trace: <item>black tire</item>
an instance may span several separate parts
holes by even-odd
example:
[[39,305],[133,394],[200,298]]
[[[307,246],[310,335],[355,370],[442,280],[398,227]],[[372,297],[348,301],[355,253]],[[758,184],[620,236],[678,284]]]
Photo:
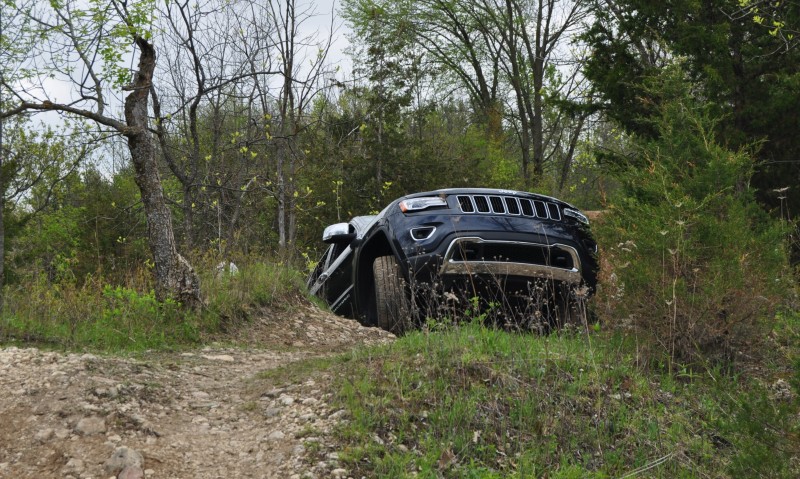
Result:
[[399,266],[394,256],[382,256],[375,259],[373,270],[375,282],[376,317],[377,325],[381,328],[400,335],[412,327],[410,301],[405,286],[405,281],[402,276]]

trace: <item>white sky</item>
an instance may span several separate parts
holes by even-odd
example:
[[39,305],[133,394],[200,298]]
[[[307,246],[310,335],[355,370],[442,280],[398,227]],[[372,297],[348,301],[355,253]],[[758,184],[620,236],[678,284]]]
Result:
[[[326,39],[333,27],[332,45],[327,60],[328,65],[340,67],[335,77],[341,80],[352,76],[352,60],[344,53],[348,47],[347,28],[343,20],[339,17],[338,12],[341,7],[340,0],[297,0],[297,13],[310,10],[316,13],[301,24],[299,38],[305,38],[316,34],[319,40]],[[28,91],[34,101],[42,101],[46,99],[55,103],[68,103],[75,100],[78,94],[75,89],[75,84],[67,80],[64,75],[52,77],[43,77],[34,82],[28,81],[18,83],[18,87]],[[107,112],[110,116],[121,118],[122,102],[123,96],[117,91],[106,91]],[[35,115],[34,121],[56,128],[63,128],[64,124],[62,117],[56,112],[43,112]],[[27,61],[33,65],[47,62],[41,61],[46,57],[31,57]],[[77,57],[73,61],[79,75],[82,68]],[[129,57],[125,63],[135,68],[135,60]],[[105,165],[104,169],[116,169],[110,165]]]

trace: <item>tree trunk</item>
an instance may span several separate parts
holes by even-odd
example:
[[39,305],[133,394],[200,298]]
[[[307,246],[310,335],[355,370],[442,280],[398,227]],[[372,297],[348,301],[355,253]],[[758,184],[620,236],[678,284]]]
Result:
[[546,45],[552,41],[549,34],[549,25],[552,18],[552,8],[546,14],[547,6],[552,7],[552,2],[543,0],[539,0],[536,6],[535,35],[532,46],[529,38],[526,42],[526,48],[532,69],[532,78],[533,84],[532,99],[527,99],[528,104],[532,101],[533,110],[529,111],[531,122],[531,134],[533,146],[533,186],[539,186],[543,180],[544,172],[544,125],[543,118],[544,102],[542,89],[544,84],[545,64],[545,59],[547,55],[547,49]]
[[567,183],[573,162],[577,143],[580,137],[586,117],[585,113],[580,115],[578,122],[570,138],[569,147],[565,155],[564,162],[563,160],[559,184],[559,192],[563,193],[565,187]]
[[542,117],[544,108],[544,102],[542,92],[544,72],[544,63],[542,59],[537,58],[534,64],[533,80],[534,84],[533,101],[533,116],[531,120],[533,147],[533,186],[541,184],[544,174],[544,126]]
[[[287,244],[293,247],[296,239],[296,233],[297,199],[295,196],[295,192],[297,191],[295,182],[296,168],[296,157],[293,153],[289,158],[289,179],[288,186],[291,193],[288,197],[289,201],[288,214],[288,221]],[[297,134],[295,125],[296,125],[293,112],[292,114],[293,134],[292,138]]]
[[184,245],[185,251],[191,251],[194,247],[194,219],[193,215],[194,211],[194,196],[191,190],[191,186],[184,186],[183,197],[183,203],[182,207],[184,216],[183,220],[184,228]]
[[280,101],[281,139],[278,150],[278,215],[279,245],[281,253],[285,253],[290,240],[287,228],[287,209],[292,207],[290,200],[292,194],[291,185],[294,179],[290,176],[287,182],[286,169],[287,160],[291,162],[292,146],[294,139],[294,92],[293,88],[294,74],[294,54],[296,29],[295,2],[290,0],[286,2],[283,29],[284,34],[281,43],[283,85],[280,95]]
[[285,143],[289,140],[281,139],[278,144],[277,153],[277,215],[279,242],[279,248],[282,254],[284,252],[287,244],[286,233],[286,191],[284,165],[285,161],[285,154],[287,147]]
[[510,60],[512,70],[512,74],[510,79],[515,95],[520,122],[520,143],[522,159],[521,170],[524,188],[528,190],[531,186],[529,166],[530,164],[530,147],[531,143],[530,134],[530,116],[525,103],[527,95],[527,90],[523,87],[524,79],[518,61],[512,54]]
[[187,260],[177,252],[170,212],[165,201],[156,159],[154,141],[147,127],[148,117],[148,101],[156,59],[155,51],[152,45],[140,36],[134,40],[140,52],[138,70],[134,77],[131,93],[125,98],[125,118],[128,127],[125,131],[136,175],[135,180],[140,190],[148,228],[148,243],[154,259],[157,298],[162,301],[169,298],[175,299],[192,308],[200,305],[200,291],[199,278]]
[[[6,187],[4,178],[0,177],[0,318],[2,318],[5,304],[4,274],[5,252],[5,243],[4,212]],[[2,136],[3,123],[1,118],[0,120],[0,173],[1,175],[4,158]]]
[[[5,180],[2,173],[5,160],[5,153],[3,139],[4,118],[0,116],[0,319],[2,319],[5,303],[4,275],[5,251],[5,242],[4,213],[6,186]],[[2,108],[3,102],[3,85],[5,84],[4,65],[0,67],[0,108]],[[0,11],[0,39],[2,39],[4,29],[2,11]]]

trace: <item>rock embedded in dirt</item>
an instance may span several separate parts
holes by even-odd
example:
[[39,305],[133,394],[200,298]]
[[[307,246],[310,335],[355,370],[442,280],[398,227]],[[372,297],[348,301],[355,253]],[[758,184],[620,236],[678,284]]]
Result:
[[281,415],[281,410],[277,408],[271,407],[273,408],[267,408],[264,413],[264,415],[268,418],[273,418]]
[[55,433],[54,429],[50,428],[46,428],[37,432],[34,437],[37,442],[42,443],[46,442],[53,437]]
[[230,355],[203,355],[203,358],[214,361],[230,362],[234,362],[236,360]]
[[86,417],[79,420],[75,428],[75,432],[86,436],[103,433],[106,431],[106,427],[104,419],[96,416],[89,416],[91,417]]
[[127,466],[117,475],[117,479],[140,479],[144,478],[145,474],[141,467],[137,466]]
[[66,464],[62,469],[63,474],[79,474],[84,471],[84,463],[82,460],[75,458],[70,458]]
[[262,394],[262,397],[269,398],[275,398],[281,395],[281,394],[285,392],[285,388],[274,388]]
[[116,474],[121,472],[128,467],[134,467],[141,468],[144,464],[144,458],[139,452],[125,446],[117,448],[111,456],[107,459],[103,465],[104,470],[109,474]]

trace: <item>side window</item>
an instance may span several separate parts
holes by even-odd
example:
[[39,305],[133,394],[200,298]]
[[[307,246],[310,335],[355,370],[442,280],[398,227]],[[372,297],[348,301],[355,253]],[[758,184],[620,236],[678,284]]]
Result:
[[333,244],[329,249],[331,254],[327,260],[326,268],[333,264],[334,261],[344,252],[348,245],[344,243],[340,243],[338,244]]
[[314,282],[325,269],[327,269],[330,263],[329,257],[330,258],[333,245],[330,245],[325,251],[322,255],[314,268],[313,272],[309,277],[311,282]]

